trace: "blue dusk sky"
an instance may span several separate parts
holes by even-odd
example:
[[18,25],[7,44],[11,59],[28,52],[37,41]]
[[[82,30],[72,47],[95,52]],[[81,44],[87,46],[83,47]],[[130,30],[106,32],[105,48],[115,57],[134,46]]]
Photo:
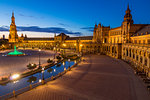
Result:
[[44,36],[49,36],[49,34],[58,33],[63,32],[71,35],[78,36],[92,35],[93,33],[93,28],[95,23],[101,23],[105,26],[109,26],[110,24],[111,28],[112,28],[120,26],[123,20],[128,3],[129,3],[134,22],[134,23],[141,24],[150,24],[150,0],[0,0],[0,36],[5,33],[6,30],[8,33],[9,26],[11,22],[11,17],[12,11],[14,11],[16,20],[17,30],[22,32],[27,31],[29,36]]

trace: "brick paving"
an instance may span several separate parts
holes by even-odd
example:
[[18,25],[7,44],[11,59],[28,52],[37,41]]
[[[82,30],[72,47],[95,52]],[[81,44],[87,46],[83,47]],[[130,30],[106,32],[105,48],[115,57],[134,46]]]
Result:
[[135,75],[134,75],[133,71],[128,64],[120,60],[111,58],[107,56],[101,55],[89,55],[85,57],[82,58],[86,60],[82,62],[75,68],[74,68],[61,77],[44,85],[38,87],[30,91],[24,93],[20,95],[15,98],[11,98],[10,100],[150,100],[150,94],[146,89],[142,81]]

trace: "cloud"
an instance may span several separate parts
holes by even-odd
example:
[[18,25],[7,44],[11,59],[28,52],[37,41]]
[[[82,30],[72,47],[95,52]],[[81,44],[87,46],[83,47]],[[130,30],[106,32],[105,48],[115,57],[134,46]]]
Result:
[[[27,27],[23,26],[17,26],[17,31],[25,31],[36,32],[40,32],[53,33],[62,33],[75,35],[79,35],[83,34],[80,32],[76,32],[68,31],[67,29],[59,27],[49,27],[43,28],[36,26],[31,26]],[[0,31],[9,31],[9,27],[7,26],[1,26],[0,29]]]
[[38,18],[37,17],[30,15],[30,16],[19,13],[18,15],[24,17],[34,18]]
[[65,27],[69,27],[69,25],[63,23],[59,23],[57,24]]
[[9,27],[7,26],[0,26],[0,31],[9,31]]
[[20,16],[24,16],[26,15],[20,14],[18,15]]
[[92,32],[94,31],[94,27],[82,27],[84,28],[79,28],[85,30]]

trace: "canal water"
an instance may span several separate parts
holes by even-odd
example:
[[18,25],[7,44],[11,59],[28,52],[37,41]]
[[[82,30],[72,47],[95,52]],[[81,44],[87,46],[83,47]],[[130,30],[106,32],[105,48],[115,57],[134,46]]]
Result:
[[47,69],[42,72],[44,73],[40,72],[27,77],[19,79],[19,80],[5,84],[6,85],[0,85],[0,96],[13,92],[14,89],[15,91],[26,87],[30,85],[30,84],[34,84],[39,82],[39,80],[41,80],[44,76],[44,79],[47,79],[51,77],[52,76],[56,76],[58,73],[63,72],[63,71],[68,69],[70,65],[71,66],[73,65],[77,62],[75,61],[65,61],[60,63],[56,65],[55,65],[50,68]]

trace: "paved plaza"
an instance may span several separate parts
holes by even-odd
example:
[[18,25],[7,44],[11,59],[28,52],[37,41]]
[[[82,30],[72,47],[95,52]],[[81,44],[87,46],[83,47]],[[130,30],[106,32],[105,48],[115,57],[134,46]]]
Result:
[[[0,76],[12,74],[13,73],[22,72],[28,69],[27,68],[26,66],[30,63],[33,63],[38,64],[39,62],[39,51],[37,50],[20,50],[24,53],[29,55],[25,56],[21,56],[17,57],[13,56],[4,56],[4,54],[6,54],[11,51],[1,52],[0,53]],[[47,59],[49,58],[53,58],[53,56],[54,52],[52,51],[45,50],[43,51],[44,50],[40,51],[40,56],[41,54],[40,58],[41,64],[46,63]]]
[[61,77],[44,85],[38,87],[30,91],[24,93],[20,95],[15,98],[11,98],[10,100],[150,100],[150,95],[143,83],[134,73],[130,66],[124,62],[120,60],[108,57],[109,56],[99,55],[89,55],[82,58],[83,59],[84,59],[79,65],[71,70]]

